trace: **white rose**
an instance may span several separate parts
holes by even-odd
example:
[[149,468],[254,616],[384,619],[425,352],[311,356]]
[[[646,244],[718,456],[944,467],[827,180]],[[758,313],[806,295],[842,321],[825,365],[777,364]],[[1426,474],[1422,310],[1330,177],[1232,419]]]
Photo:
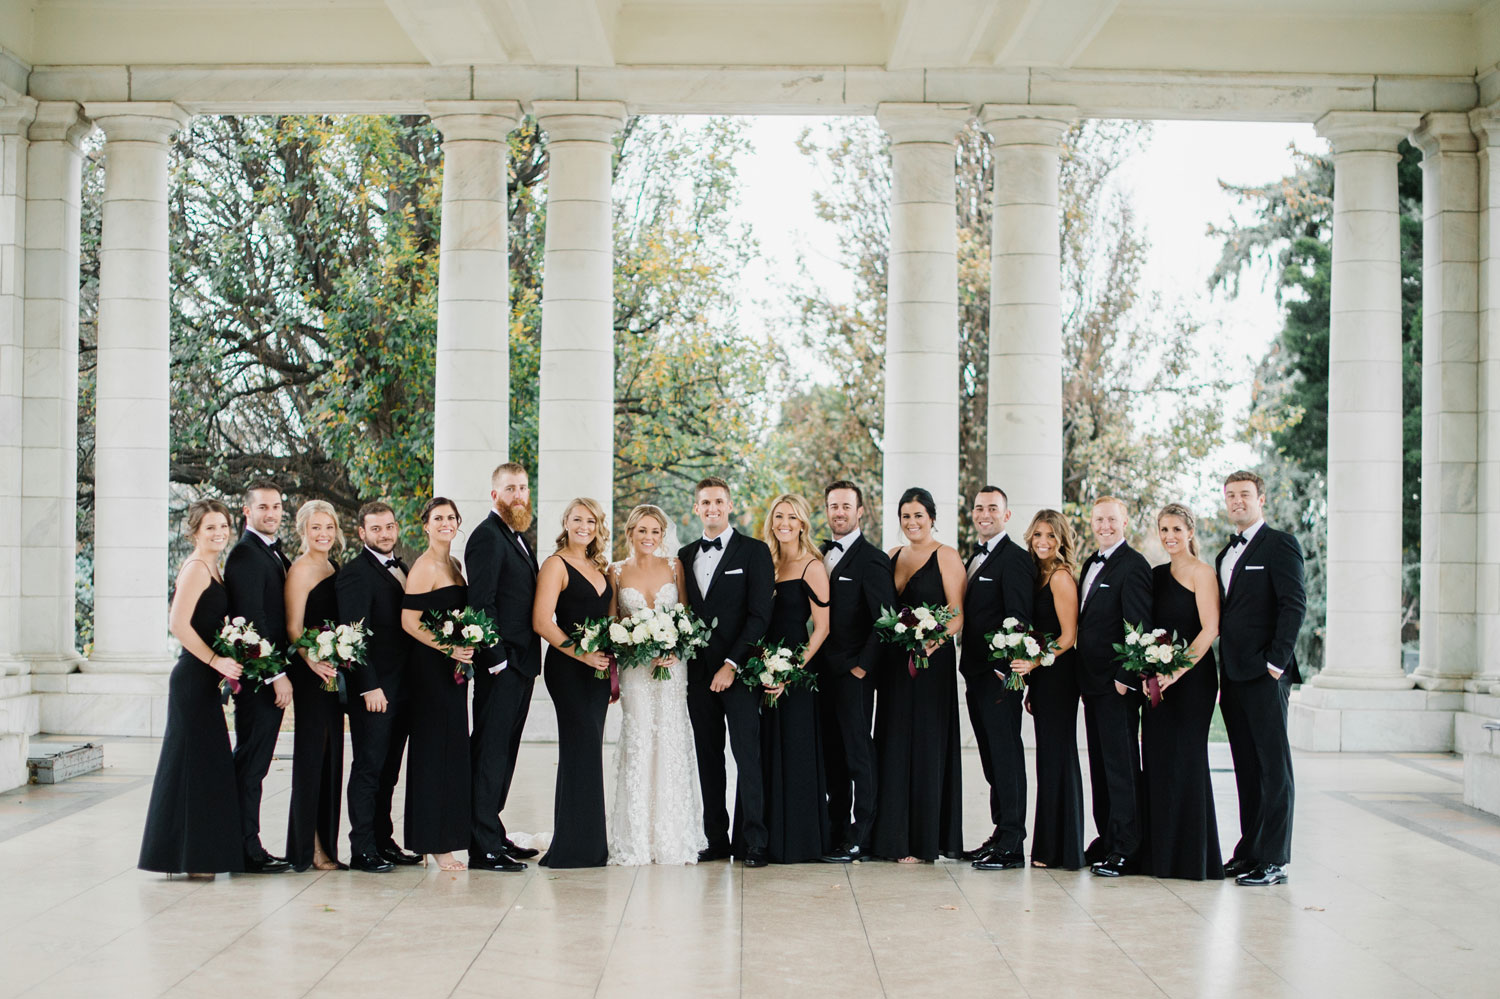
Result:
[[472,642],[476,642],[483,638],[483,629],[475,623],[462,628],[462,634],[465,639]]
[[1135,646],[1139,644],[1140,637],[1139,634],[1133,631],[1128,631],[1126,636],[1125,641],[1128,646]]
[[1006,636],[1006,641],[1007,645],[1012,648],[1018,647],[1025,641],[1026,637],[1024,634],[1017,633]]
[[246,618],[242,616],[237,616],[231,619],[230,624],[236,627],[243,627],[247,622]]
[[1163,638],[1167,637],[1168,633],[1165,629],[1157,629],[1152,632],[1153,637],[1159,638]]
[[268,657],[274,652],[273,647],[269,641],[262,640],[259,644],[259,657]]
[[1024,646],[1028,657],[1033,658],[1037,656],[1040,652],[1040,645],[1034,639],[1027,637],[1024,642]]
[[349,644],[339,644],[336,649],[337,654],[339,661],[352,661],[355,654],[355,650],[353,646]]
[[1159,645],[1154,648],[1157,660],[1163,664],[1167,664],[1171,662],[1173,658],[1173,649],[1169,646]]
[[995,649],[1003,649],[1007,647],[1007,640],[1004,634],[997,632],[991,639],[991,646]]
[[1019,624],[1018,618],[1013,617],[1007,617],[1002,623],[1002,628],[1009,630],[1016,628]]
[[904,623],[898,621],[894,626],[893,631],[897,634],[904,634],[908,629]]
[[633,642],[638,644],[644,642],[649,636],[649,630],[646,625],[641,624],[632,629],[630,637]]
[[1049,652],[1041,657],[1040,664],[1045,667],[1053,664],[1055,660],[1055,655]]
[[333,652],[336,643],[335,643],[331,634],[326,632],[320,634],[317,639],[317,653],[320,659],[326,660]]
[[629,633],[626,628],[622,623],[617,622],[611,624],[609,630],[609,635],[612,641],[623,644],[627,642],[629,638]]
[[920,606],[914,609],[914,615],[922,622],[928,622],[935,621],[934,615],[930,609],[925,606]]
[[261,637],[251,628],[244,631],[241,636],[242,640],[248,644],[256,644],[261,641]]
[[776,681],[773,673],[769,671],[765,671],[760,674],[759,681],[764,686],[774,686]]

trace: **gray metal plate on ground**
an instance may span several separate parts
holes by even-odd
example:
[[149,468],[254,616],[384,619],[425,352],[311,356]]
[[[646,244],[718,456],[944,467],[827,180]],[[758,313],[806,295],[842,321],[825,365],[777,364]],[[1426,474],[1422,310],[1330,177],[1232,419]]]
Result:
[[34,746],[27,762],[31,783],[46,784],[57,783],[72,777],[102,769],[103,765],[103,746],[98,744],[86,743],[82,744],[43,744]]

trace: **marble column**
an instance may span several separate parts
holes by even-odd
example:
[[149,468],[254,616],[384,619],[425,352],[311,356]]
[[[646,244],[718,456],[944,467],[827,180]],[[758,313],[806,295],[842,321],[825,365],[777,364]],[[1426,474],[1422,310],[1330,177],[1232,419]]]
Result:
[[20,604],[22,569],[20,536],[23,447],[23,390],[24,256],[27,128],[35,112],[36,101],[20,97],[0,106],[0,677],[25,671],[25,663],[20,654]]
[[905,488],[922,485],[932,493],[937,509],[937,536],[955,544],[961,507],[958,492],[959,466],[959,397],[957,278],[957,225],[955,203],[955,137],[972,115],[968,105],[887,103],[877,107],[877,122],[891,137],[892,175],[885,367],[883,450],[883,542],[888,546],[900,543],[898,500]]
[[167,630],[169,440],[168,173],[169,141],[190,116],[174,103],[119,102],[86,104],[86,112],[105,133],[106,178],[100,252],[95,448],[94,645],[85,672],[157,673],[169,670]]
[[[1500,694],[1500,534],[1495,525],[1500,522],[1500,215],[1496,215],[1500,194],[1500,113],[1478,109],[1470,114],[1471,126],[1481,141],[1478,155],[1479,171],[1479,326],[1476,358],[1477,392],[1475,405],[1477,478],[1476,512],[1479,525],[1476,542],[1475,642],[1477,663],[1474,676],[1465,685],[1472,694]],[[1495,717],[1494,705],[1484,706],[1488,717]]]
[[1465,113],[1427,114],[1410,139],[1423,151],[1423,327],[1420,664],[1414,678],[1425,689],[1460,690],[1476,665],[1477,436],[1478,286],[1479,217],[1477,144]]
[[1039,508],[1062,509],[1062,324],[1060,308],[1059,181],[1060,143],[1078,113],[1068,106],[984,105],[980,119],[993,140],[994,175],[987,448],[987,480],[1006,490],[1012,512],[1011,531],[1019,535]]
[[532,109],[546,135],[548,164],[540,366],[539,431],[539,468],[533,489],[538,521],[538,537],[548,544],[560,526],[565,504],[575,496],[596,498],[608,515],[612,508],[614,407],[612,174],[613,138],[625,123],[625,105],[618,102],[536,101]]
[[29,132],[26,243],[24,453],[22,483],[22,532],[23,558],[21,648],[34,673],[68,673],[77,669],[82,659],[76,651],[75,606],[77,483],[78,330],[80,226],[81,140],[92,127],[75,102],[41,102]]
[[521,119],[520,105],[513,101],[475,102],[429,102],[428,111],[444,138],[441,244],[440,248],[434,422],[434,493],[455,499],[468,526],[477,525],[490,508],[490,477],[495,466],[508,459],[509,391],[509,309],[507,211],[508,134]]

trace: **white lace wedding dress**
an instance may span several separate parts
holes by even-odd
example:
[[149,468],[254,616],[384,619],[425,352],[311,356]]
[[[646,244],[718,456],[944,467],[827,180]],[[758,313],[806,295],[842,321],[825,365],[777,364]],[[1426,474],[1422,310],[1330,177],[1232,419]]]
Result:
[[[670,680],[655,680],[649,667],[625,669],[620,675],[622,722],[616,753],[616,787],[609,827],[609,863],[615,865],[696,864],[698,852],[707,845],[702,826],[702,809],[693,738],[686,705],[686,664],[673,665]],[[645,595],[631,587],[618,588],[619,609],[623,617],[649,606],[666,606],[680,602],[675,582],[663,585],[649,602]]]

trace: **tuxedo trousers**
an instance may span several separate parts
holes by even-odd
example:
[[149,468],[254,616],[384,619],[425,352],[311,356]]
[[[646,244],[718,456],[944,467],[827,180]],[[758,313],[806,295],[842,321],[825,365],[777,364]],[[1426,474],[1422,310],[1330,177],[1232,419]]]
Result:
[[816,695],[820,713],[831,840],[834,846],[856,845],[864,852],[869,852],[877,799],[875,752],[872,730],[876,682],[871,674],[859,679],[851,673],[835,674],[819,673],[819,688]]
[[990,789],[989,802],[994,832],[987,842],[1004,853],[1022,852],[1026,832],[1027,787],[1025,754],[1021,736],[1021,718],[1024,692],[1007,690],[1004,681],[991,670],[984,670],[971,677],[966,677],[966,701],[984,776]]
[[1277,680],[1267,673],[1245,682],[1221,678],[1220,702],[1234,766],[1239,805],[1241,837],[1233,852],[1233,859],[1260,864],[1287,864],[1290,860],[1294,798],[1294,779],[1287,727],[1291,678],[1285,674]]
[[472,785],[470,854],[500,854],[506,852],[507,832],[500,814],[506,805],[536,679],[524,675],[512,666],[494,675],[480,668],[475,671],[472,730],[470,740]]
[[710,850],[724,850],[730,848],[730,820],[726,806],[727,779],[724,750],[726,726],[737,771],[736,826],[743,838],[743,850],[765,850],[769,841],[765,818],[759,715],[761,693],[746,686],[737,677],[725,691],[714,693],[710,688],[711,673],[706,671],[697,677],[690,673],[687,697],[689,717],[693,732],[703,804],[704,831]]
[[1140,721],[1140,696],[1133,692],[1123,695],[1112,691],[1105,694],[1083,694],[1085,727],[1087,739],[1093,815],[1099,838],[1089,852],[1090,856],[1106,857],[1113,852],[1133,859],[1142,844],[1143,835],[1139,794],[1141,790]]
[[260,813],[263,783],[271,765],[284,710],[276,706],[273,688],[267,684],[255,690],[244,689],[234,696],[234,725],[236,738],[233,759],[240,812],[241,834],[246,858],[258,859],[266,853],[260,839]]
[[394,846],[391,812],[395,785],[399,779],[401,764],[409,732],[409,718],[404,701],[388,702],[386,712],[373,712],[366,709],[363,696],[351,693],[348,706],[352,747],[352,758],[347,788],[351,851],[356,856],[374,854],[379,848]]

